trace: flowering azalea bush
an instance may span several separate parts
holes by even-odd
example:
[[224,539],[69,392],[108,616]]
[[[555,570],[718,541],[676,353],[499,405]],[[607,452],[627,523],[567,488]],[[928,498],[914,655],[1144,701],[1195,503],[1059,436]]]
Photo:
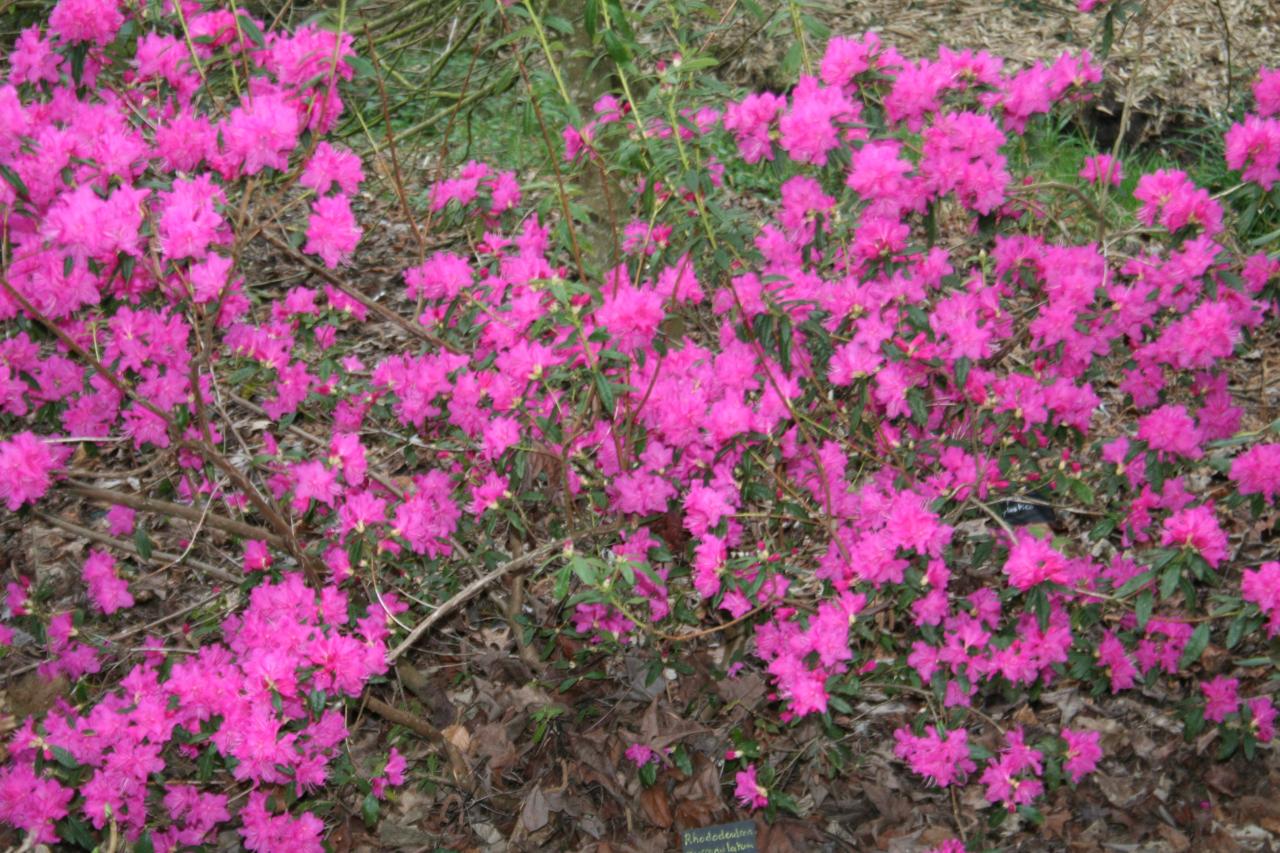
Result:
[[[111,503],[106,538],[136,535],[146,514],[192,508],[235,541],[244,578],[238,610],[184,651],[143,646],[113,685],[103,676],[112,655],[20,583],[9,584],[7,614],[46,651],[39,672],[98,685],[91,700],[19,722],[0,773],[0,819],[42,841],[92,845],[114,831],[162,850],[204,844],[230,824],[249,850],[320,849],[326,826],[314,794],[345,785],[375,803],[405,777],[403,756],[360,769],[343,753],[348,703],[386,672],[407,600],[462,563],[497,564],[546,542],[564,626],[599,648],[677,643],[730,623],[751,623],[750,655],[726,668],[761,667],[781,720],[843,716],[868,688],[920,698],[919,720],[896,731],[894,754],[929,786],[981,785],[995,816],[1033,808],[1047,787],[1083,783],[1104,757],[1096,730],[1004,728],[981,712],[986,699],[1066,682],[1100,695],[1164,679],[1189,686],[1182,716],[1189,736],[1216,724],[1225,755],[1272,741],[1275,707],[1254,685],[1199,663],[1212,642],[1230,654],[1280,630],[1280,563],[1243,564],[1227,530],[1233,517],[1268,513],[1277,496],[1280,444],[1267,429],[1245,432],[1228,383],[1234,357],[1274,314],[1280,260],[1239,249],[1223,201],[1172,169],[1138,177],[1134,213],[1116,189],[1124,164],[1097,153],[1070,185],[1028,174],[1012,151],[1031,122],[1088,97],[1102,73],[1087,53],[1018,70],[985,53],[940,51],[936,58],[906,59],[874,35],[832,38],[818,66],[787,92],[681,103],[703,63],[691,56],[669,63],[645,98],[606,96],[562,133],[558,176],[610,172],[626,190],[605,246],[589,245],[565,180],[533,199],[504,165],[471,162],[424,190],[424,208],[467,239],[404,263],[401,294],[379,303],[343,278],[360,241],[361,159],[329,137],[344,107],[339,88],[361,69],[349,37],[312,27],[264,33],[265,21],[188,1],[152,18],[102,0],[60,0],[48,21],[18,39],[0,95],[0,193],[6,270],[0,293],[0,500],[23,514],[67,491]],[[66,470],[73,449],[110,443],[172,460],[164,494],[87,492]],[[1227,135],[1227,165],[1264,191],[1276,182],[1280,72],[1262,70],[1254,88],[1255,110]],[[92,550],[81,567],[88,610],[121,619],[150,545]],[[788,806],[756,745],[744,741],[728,760],[737,799],[750,808]],[[252,280],[243,254],[262,236],[312,277],[283,291]],[[1018,522],[1017,506],[1049,510],[1061,530]],[[368,346],[369,326],[390,323],[403,337]],[[662,759],[642,742],[629,754],[638,766]],[[264,415],[247,431],[230,413]]]

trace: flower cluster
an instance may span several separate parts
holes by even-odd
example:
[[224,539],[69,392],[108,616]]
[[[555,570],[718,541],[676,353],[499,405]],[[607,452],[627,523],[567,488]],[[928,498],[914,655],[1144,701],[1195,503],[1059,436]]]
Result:
[[[1224,200],[1172,168],[1137,177],[1132,222],[1115,196],[1126,163],[1097,153],[1078,164],[1086,195],[1109,204],[1100,223],[1044,227],[1058,187],[1037,185],[1011,152],[1040,115],[1087,96],[1102,72],[1087,52],[1016,70],[986,53],[948,51],[910,61],[872,35],[831,39],[816,71],[788,91],[691,105],[664,119],[609,95],[564,136],[565,172],[596,169],[612,141],[639,137],[705,165],[676,179],[652,163],[618,204],[621,231],[607,269],[588,268],[569,224],[530,214],[514,172],[475,160],[426,188],[426,207],[473,240],[404,263],[402,290],[378,305],[332,272],[351,260],[360,240],[360,159],[328,138],[343,110],[338,85],[355,74],[350,37],[309,26],[248,37],[244,15],[181,0],[185,29],[121,37],[126,11],[98,0],[60,0],[48,22],[18,39],[0,95],[0,210],[10,262],[0,294],[0,349],[0,501],[21,513],[53,491],[75,443],[109,440],[134,453],[172,452],[174,501],[275,524],[237,542],[247,601],[188,656],[149,648],[101,700],[22,721],[0,772],[0,819],[47,843],[68,815],[166,850],[208,843],[233,820],[247,849],[321,849],[324,824],[306,798],[331,782],[348,727],[341,708],[384,671],[399,598],[380,583],[426,584],[455,561],[489,560],[539,539],[565,545],[555,583],[570,629],[601,649],[707,621],[749,620],[750,665],[761,665],[785,720],[846,711],[863,675],[938,695],[940,720],[897,728],[893,754],[939,788],[981,782],[991,804],[1028,807],[1055,778],[1080,783],[1103,757],[1097,732],[1067,730],[1031,745],[1021,728],[1008,731],[998,755],[983,752],[964,721],[994,691],[1028,692],[1066,678],[1116,693],[1158,676],[1185,677],[1219,625],[1191,617],[1198,587],[1235,585],[1230,513],[1275,502],[1280,445],[1244,436],[1226,367],[1242,343],[1272,317],[1280,262],[1238,253]],[[323,263],[323,279],[271,290],[236,269],[248,185],[273,184],[310,216],[295,242]],[[45,641],[44,676],[96,676],[113,652],[85,640],[72,613],[52,611],[14,583],[5,606]],[[1254,89],[1256,111],[1227,135],[1227,163],[1264,188],[1276,182],[1280,73],[1263,70]],[[1230,674],[1201,680],[1202,718],[1269,741],[1276,711]],[[131,560],[95,548],[81,572],[90,605],[106,617],[133,606]],[[1280,632],[1280,563],[1243,570],[1239,628]],[[1093,548],[1006,519],[1022,502],[1100,517]],[[749,765],[737,772],[735,795],[750,809],[782,802]],[[406,758],[394,751],[366,783],[375,800],[406,777]],[[412,342],[368,348],[369,325],[396,311]],[[158,785],[181,762],[203,762],[225,785]],[[219,100],[204,89],[219,63],[247,71],[241,87]],[[741,187],[762,185],[770,199],[752,216],[726,214]],[[106,514],[107,539],[146,531],[123,505]],[[223,418],[225,405],[267,414],[247,431]],[[1130,224],[1130,255],[1097,235]],[[396,477],[374,441],[394,437]],[[647,768],[657,753],[634,743],[626,755]],[[601,537],[589,553],[571,547],[577,534]],[[1232,495],[1196,494],[1211,476]],[[355,576],[377,594],[357,602]],[[283,811],[270,788],[299,799]]]

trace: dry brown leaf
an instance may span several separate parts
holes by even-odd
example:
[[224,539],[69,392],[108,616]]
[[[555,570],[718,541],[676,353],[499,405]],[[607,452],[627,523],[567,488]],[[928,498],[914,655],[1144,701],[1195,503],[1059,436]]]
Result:
[[531,833],[540,830],[549,822],[549,806],[546,798],[543,794],[540,785],[535,785],[532,791],[525,799],[521,812],[521,822],[525,830]]
[[652,824],[664,829],[670,828],[673,822],[673,817],[667,794],[660,785],[653,785],[644,789],[638,799],[648,821]]

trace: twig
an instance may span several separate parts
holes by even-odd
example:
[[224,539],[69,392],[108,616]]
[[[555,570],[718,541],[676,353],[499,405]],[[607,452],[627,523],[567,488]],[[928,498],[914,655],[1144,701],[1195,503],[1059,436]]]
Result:
[[95,501],[126,506],[135,509],[188,520],[199,523],[203,517],[208,526],[249,539],[260,539],[270,545],[281,547],[284,543],[283,538],[265,529],[218,515],[207,514],[193,507],[161,500],[145,498],[112,490],[80,485],[63,485],[61,490]]
[[364,700],[365,706],[372,712],[394,724],[399,725],[410,730],[439,745],[444,745],[445,739],[442,733],[428,721],[414,714],[396,707],[365,692]]
[[419,324],[409,320],[356,289],[324,267],[313,262],[286,242],[264,231],[261,236],[297,263],[303,265],[307,270],[340,290],[345,294],[356,300],[383,319],[399,326],[410,334],[454,354],[460,354],[460,349],[432,334]]
[[[148,562],[159,564],[176,561],[182,556],[162,551],[153,550],[150,557],[142,557],[135,544],[79,525],[42,510],[36,510],[35,515],[45,521],[69,533],[124,551],[134,554]],[[243,580],[209,563],[193,558],[188,557],[180,561],[225,583],[238,584]]]
[[559,537],[525,554],[502,565],[472,582],[463,588],[415,626],[408,636],[387,655],[387,660],[390,665],[416,643],[419,638],[434,625],[490,585],[513,572],[521,570],[552,556],[577,540],[617,532],[621,525],[608,525],[578,534]]

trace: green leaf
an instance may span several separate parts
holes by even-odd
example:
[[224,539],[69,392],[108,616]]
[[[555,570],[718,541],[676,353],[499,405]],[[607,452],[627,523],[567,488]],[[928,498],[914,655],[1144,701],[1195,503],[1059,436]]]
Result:
[[1233,649],[1239,642],[1243,635],[1246,624],[1246,617],[1242,614],[1233,619],[1228,629],[1225,644],[1227,649]]
[[1138,597],[1135,608],[1137,620],[1137,627],[1141,630],[1145,628],[1151,616],[1154,605],[1154,596],[1150,590],[1146,590]]
[[144,559],[150,559],[153,551],[151,542],[144,528],[140,526],[136,530],[133,538],[135,546],[140,556]]
[[356,79],[376,79],[377,75],[376,70],[372,63],[360,56],[353,55],[344,58],[344,62],[354,71]]
[[377,824],[379,813],[379,801],[371,792],[363,798],[361,810],[362,817],[367,827],[372,827]]
[[1194,631],[1185,648],[1180,663],[1180,668],[1185,669],[1198,660],[1208,645],[1210,637],[1210,626],[1206,623],[1201,623]]
[[579,556],[574,556],[570,561],[569,566],[571,569],[585,585],[593,587],[598,585],[599,581],[598,573],[595,567],[583,557]]
[[265,39],[263,34],[256,21],[246,14],[242,13],[236,16],[237,25],[242,32],[260,49],[265,47]]
[[53,746],[51,751],[56,762],[63,767],[72,770],[78,769],[81,766],[71,753],[64,748],[57,746]]
[[6,182],[12,186],[19,198],[24,199],[30,199],[30,192],[17,172],[8,165],[0,164],[0,177],[4,178]]
[[568,593],[569,584],[573,573],[569,566],[557,571],[554,598],[558,601],[562,601]]
[[1159,592],[1162,600],[1167,600],[1172,597],[1177,588],[1179,582],[1181,578],[1181,572],[1179,564],[1175,562],[1167,566],[1164,570],[1161,579]]
[[1093,491],[1086,483],[1079,479],[1073,478],[1069,478],[1067,482],[1070,490],[1077,500],[1088,507],[1095,503],[1095,495]]
[[680,70],[686,72],[691,72],[700,71],[720,65],[719,60],[711,56],[699,55],[691,57],[685,58],[681,61]]
[[593,372],[592,377],[603,406],[608,413],[612,415],[615,409],[616,402],[612,387],[606,377],[598,370]]
[[65,841],[86,850],[92,850],[97,849],[98,843],[86,823],[74,817],[68,816],[57,823],[56,828],[57,834]]
[[604,47],[607,53],[610,57],[617,65],[622,66],[627,65],[631,59],[629,51],[627,47],[612,30],[605,30],[602,35]]
[[1095,542],[1105,538],[1113,532],[1117,524],[1116,519],[1112,517],[1107,517],[1095,525],[1090,531],[1088,535],[1088,539]]

